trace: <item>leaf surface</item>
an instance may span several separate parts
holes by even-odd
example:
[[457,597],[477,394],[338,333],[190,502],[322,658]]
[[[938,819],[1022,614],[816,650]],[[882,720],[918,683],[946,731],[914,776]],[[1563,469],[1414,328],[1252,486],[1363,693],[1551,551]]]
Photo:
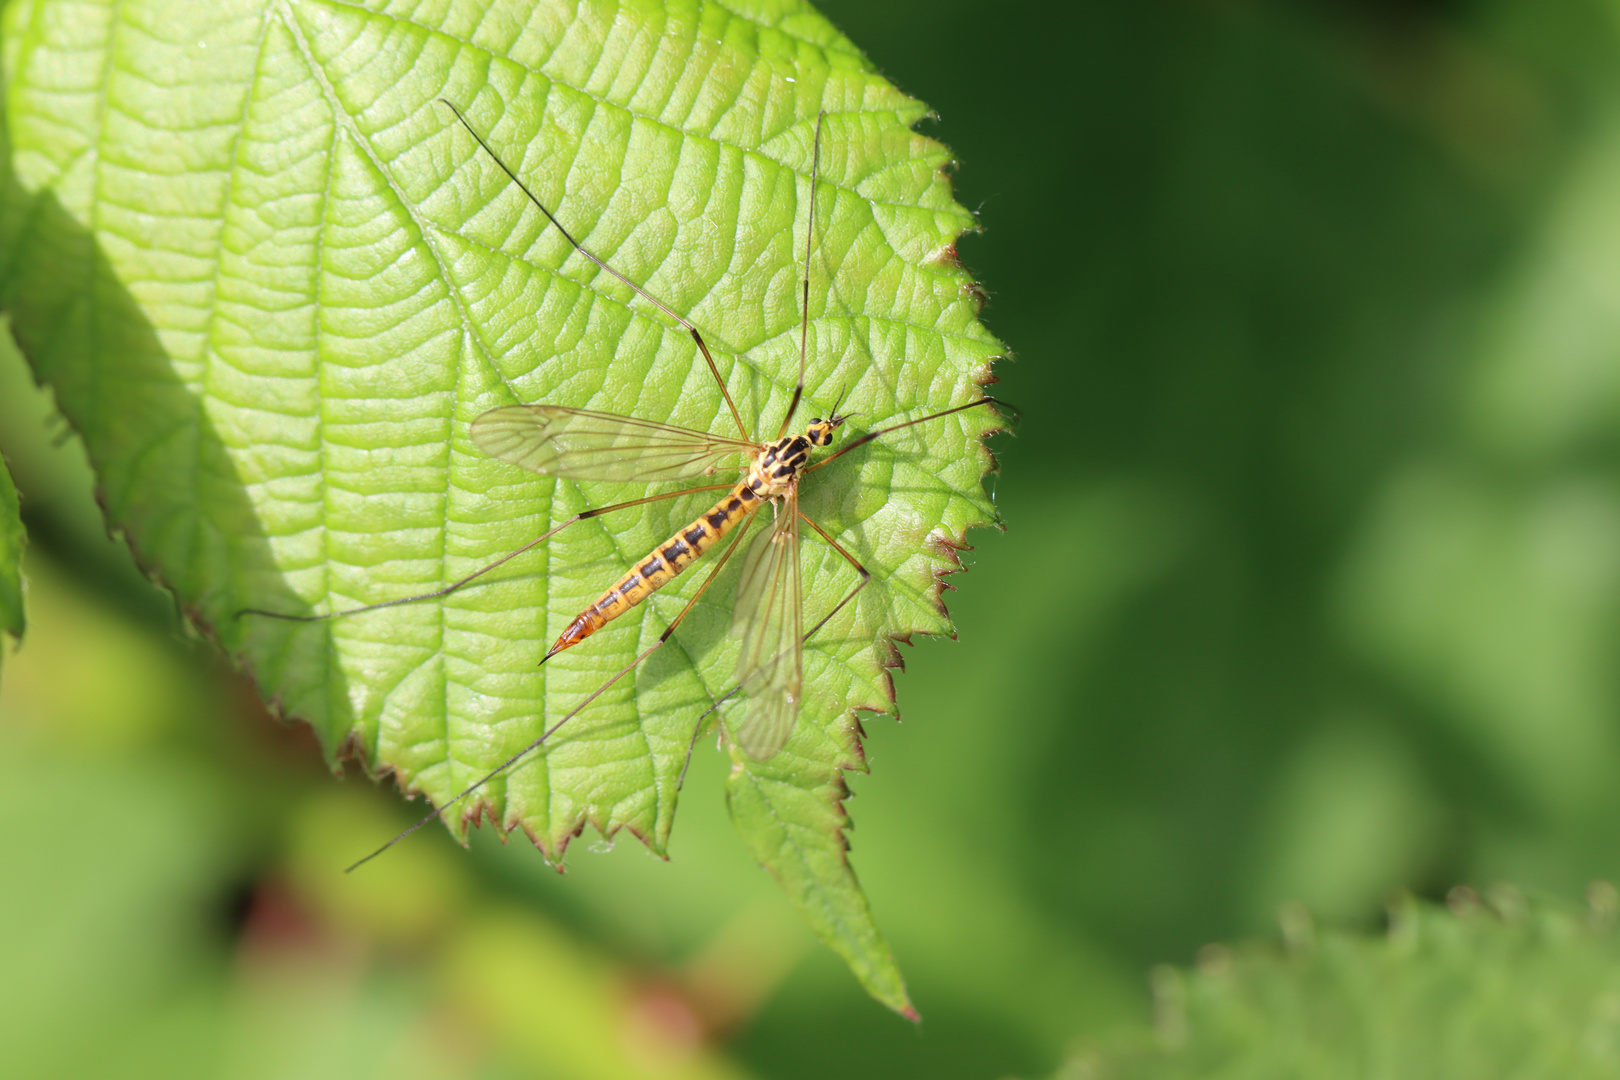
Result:
[[[112,525],[285,714],[311,723],[332,756],[350,753],[439,805],[531,740],[655,640],[702,582],[704,563],[583,645],[535,666],[562,627],[627,567],[713,499],[686,496],[585,521],[471,586],[446,597],[313,624],[234,616],[245,607],[301,614],[331,613],[440,588],[587,508],[648,495],[647,484],[547,480],[479,452],[468,426],[490,408],[542,402],[653,419],[733,438],[738,431],[687,333],[575,252],[436,100],[451,99],[579,240],[702,329],[751,435],[774,436],[798,371],[798,270],[809,231],[809,174],[817,112],[826,111],[811,274],[806,420],[845,397],[863,430],[973,400],[999,347],[983,328],[951,244],[973,221],[950,197],[946,149],[909,129],[925,109],[876,76],[862,55],[804,3],[721,4],[192,0],[18,1],[5,8],[6,118],[13,151],[0,236],[11,255],[0,288],[25,353],[86,440]],[[855,710],[892,711],[892,637],[950,628],[937,594],[966,528],[995,520],[980,481],[990,463],[980,439],[998,420],[982,408],[878,440],[806,480],[803,508],[870,568],[876,581],[806,648],[804,707],[781,761],[766,768],[736,752],[731,813],[755,852],[879,998],[910,1007],[845,856],[842,770],[863,767]],[[610,836],[625,828],[662,853],[670,833],[684,764],[706,712],[731,686],[738,646],[728,631],[737,570],[729,566],[667,646],[601,696],[540,751],[457,808],[455,831],[485,813],[503,829],[522,827],[553,860],[587,824]],[[857,580],[847,562],[809,536],[802,565],[808,626]]]

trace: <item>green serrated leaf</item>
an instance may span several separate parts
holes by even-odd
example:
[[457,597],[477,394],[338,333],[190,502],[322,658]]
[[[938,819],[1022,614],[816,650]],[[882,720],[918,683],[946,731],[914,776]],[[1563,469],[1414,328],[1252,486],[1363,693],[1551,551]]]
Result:
[[1510,1076],[1527,1080],[1571,1080],[1613,1076],[1620,1072],[1620,939],[1615,935],[1616,894],[1610,885],[1593,886],[1591,910],[1579,914],[1546,902],[1529,902],[1511,889],[1493,889],[1489,907],[1465,895],[1449,909],[1407,899],[1394,906],[1387,936],[1314,931],[1302,912],[1287,914],[1289,949],[1257,945],[1204,950],[1199,970],[1188,974],[1166,967],[1155,974],[1156,1038],[1136,1045],[1086,1051],[1062,1075],[1163,1080],[1199,1077],[1340,1080],[1370,1076],[1416,1080]]
[[[908,1018],[918,1019],[890,950],[878,930],[847,855],[845,798],[849,795],[840,768],[821,759],[784,753],[762,763],[734,750],[726,801],[733,821],[756,858],[769,868],[807,922],[845,961],[871,995]],[[842,734],[849,749],[859,752],[853,723]]]
[[[844,395],[862,430],[973,400],[999,347],[983,328],[951,244],[973,219],[950,198],[945,148],[909,130],[926,110],[878,77],[857,50],[804,3],[353,2],[346,0],[16,1],[5,9],[7,119],[14,153],[0,238],[14,255],[0,283],[21,346],[87,443],[111,522],[284,713],[310,722],[332,755],[351,753],[439,805],[534,738],[656,638],[703,581],[701,567],[581,646],[535,666],[560,629],[624,569],[710,501],[694,495],[585,521],[470,587],[443,598],[316,624],[235,617],[244,607],[298,614],[333,612],[440,588],[586,508],[645,495],[646,485],[554,482],[483,456],[468,438],[468,423],[490,407],[549,400],[734,434],[718,388],[686,333],[573,251],[435,99],[451,99],[578,238],[704,330],[749,430],[774,436],[798,369],[798,269],[807,236],[813,130],[825,109],[811,279],[807,418]],[[966,528],[995,519],[980,482],[990,460],[979,439],[998,422],[977,409],[869,445],[806,480],[803,508],[873,571],[875,581],[806,648],[807,701],[784,758],[833,811],[786,818],[783,800],[731,797],[737,826],[805,908],[811,895],[863,927],[830,938],[886,1001],[905,1000],[843,855],[840,770],[862,763],[851,710],[892,711],[891,638],[950,628],[937,594]],[[454,816],[458,834],[481,814],[528,833],[552,859],[588,824],[609,837],[624,828],[663,852],[696,728],[733,680],[732,565],[667,646]],[[856,581],[852,567],[810,536],[803,559],[807,621],[832,608]],[[817,830],[813,857],[784,868],[782,846],[757,842],[772,830]]]
[[25,627],[21,562],[26,540],[26,532],[21,520],[18,494],[6,463],[0,458],[0,644],[7,635],[21,637]]

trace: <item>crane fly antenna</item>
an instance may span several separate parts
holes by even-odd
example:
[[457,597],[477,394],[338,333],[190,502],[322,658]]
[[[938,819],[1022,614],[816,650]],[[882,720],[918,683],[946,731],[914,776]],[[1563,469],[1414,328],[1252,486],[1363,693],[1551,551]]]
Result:
[[782,438],[786,433],[803,395],[807,363],[807,344],[809,313],[809,279],[817,196],[817,183],[819,176],[819,150],[823,125],[826,113],[821,110],[817,118],[813,144],[806,245],[801,284],[801,335],[798,378],[785,415],[777,434],[778,439]]
[[849,413],[841,413],[842,404],[849,394],[847,385],[840,392],[827,418],[830,423],[839,424],[858,414],[853,412]]
[[481,134],[473,127],[459,108],[447,99],[440,97],[439,101],[450,109],[461,124],[495,163],[559,232],[575,250],[676,322],[688,332],[707,362],[728,408],[744,441],[752,441],[735,404],[701,333],[695,325],[585,247],[568,231],[551,211],[489,145]]

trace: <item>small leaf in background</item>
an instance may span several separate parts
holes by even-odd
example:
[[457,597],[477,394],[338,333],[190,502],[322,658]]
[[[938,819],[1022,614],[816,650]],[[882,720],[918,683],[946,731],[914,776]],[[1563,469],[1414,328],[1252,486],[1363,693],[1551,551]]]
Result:
[[1600,882],[1590,889],[1590,909],[1582,913],[1527,899],[1508,886],[1493,887],[1486,905],[1468,890],[1454,890],[1449,908],[1407,899],[1394,904],[1386,936],[1315,930],[1302,907],[1283,911],[1285,949],[1260,944],[1205,948],[1196,971],[1161,968],[1155,974],[1155,1033],[1138,1045],[1082,1051],[1059,1072],[1060,1077],[1130,1080],[1287,1077],[1315,1080],[1377,1076],[1391,1080],[1446,1080],[1510,1076],[1524,1080],[1572,1080],[1614,1076],[1620,1069],[1620,938],[1616,937],[1617,896],[1613,886]]
[[0,459],[0,656],[6,636],[20,637],[25,627],[21,562],[27,535],[21,520],[18,493],[4,460]]
[[[975,295],[952,245],[974,221],[950,196],[946,148],[910,130],[927,110],[882,80],[855,47],[805,4],[567,6],[526,0],[464,0],[414,12],[323,0],[207,4],[154,0],[78,5],[36,0],[6,7],[8,133],[14,150],[0,237],[15,254],[0,283],[20,347],[85,441],[111,525],[286,715],[309,721],[332,758],[350,754],[439,805],[541,733],[657,637],[703,581],[699,569],[542,670],[535,664],[562,627],[624,569],[712,500],[694,495],[590,520],[454,595],[326,623],[235,617],[244,608],[319,615],[439,589],[588,507],[640,497],[646,484],[554,482],[484,456],[467,437],[470,421],[492,407],[549,401],[735,434],[720,393],[689,335],[577,254],[438,102],[450,99],[582,242],[702,328],[751,434],[775,434],[798,371],[800,265],[813,227],[806,420],[842,399],[866,430],[973,400],[1001,346],[978,324]],[[881,439],[806,481],[802,505],[873,572],[874,582],[806,647],[806,699],[790,743],[770,771],[734,754],[758,797],[729,800],[738,830],[879,999],[908,1012],[899,976],[846,858],[843,770],[865,768],[854,711],[893,712],[892,639],[951,629],[938,595],[968,528],[996,520],[981,481],[991,462],[979,439],[1000,422],[983,408]],[[622,828],[665,852],[689,749],[710,705],[730,689],[737,647],[727,631],[737,568],[730,567],[665,647],[533,755],[450,815],[457,835],[481,816],[527,833],[555,861],[587,825],[611,838]],[[813,537],[803,552],[807,623],[831,609],[855,582],[854,570]],[[816,221],[808,216],[813,135],[824,111]]]

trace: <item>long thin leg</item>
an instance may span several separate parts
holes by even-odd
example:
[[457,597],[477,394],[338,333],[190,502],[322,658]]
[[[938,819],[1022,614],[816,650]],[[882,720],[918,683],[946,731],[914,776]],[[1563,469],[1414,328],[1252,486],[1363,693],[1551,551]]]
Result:
[[238,610],[234,616],[255,615],[287,621],[312,622],[327,620],[444,596],[453,592],[549,539],[570,525],[611,512],[653,502],[706,491],[728,490],[735,485],[729,483],[687,489],[680,491],[660,494],[580,512],[538,537],[451,584],[430,592],[376,603],[342,611],[322,614],[290,614],[254,608]]
[[817,195],[816,187],[819,174],[819,148],[825,114],[823,110],[818,115],[813,144],[812,164],[806,244],[801,291],[801,345],[798,378],[788,407],[777,435],[778,440],[785,434],[801,400],[806,376],[810,261],[813,248],[813,236]]
[[540,736],[440,806],[430,812],[377,849],[346,868],[346,874],[375,858],[482,787],[497,776],[510,769],[535,750],[603,693],[640,664],[665,643],[711,585],[734,552],[752,522],[752,514],[737,530],[735,536],[698,589],[655,642],[585,698],[564,716],[542,732]]
[[517,175],[494,151],[480,134],[469,122],[456,105],[441,97],[440,102],[450,108],[462,125],[511,180],[558,230],[573,248],[687,330],[705,359],[713,375],[743,439],[751,440],[708,347],[697,327],[650,293],[583,246],[568,231]]
[[1013,408],[994,398],[986,396],[975,401],[870,432],[850,442],[834,453],[805,468],[803,472],[808,473],[824,467],[843,455],[883,435],[912,426],[940,418],[985,404]]
[[[800,639],[800,645],[807,643],[819,631],[871,581],[871,574],[859,561],[811,518],[799,511],[800,518],[807,524],[856,569],[861,578],[848,593]],[[705,728],[704,720],[742,689],[740,683],[720,697],[699,717],[677,785],[677,791],[682,789],[698,737]]]

